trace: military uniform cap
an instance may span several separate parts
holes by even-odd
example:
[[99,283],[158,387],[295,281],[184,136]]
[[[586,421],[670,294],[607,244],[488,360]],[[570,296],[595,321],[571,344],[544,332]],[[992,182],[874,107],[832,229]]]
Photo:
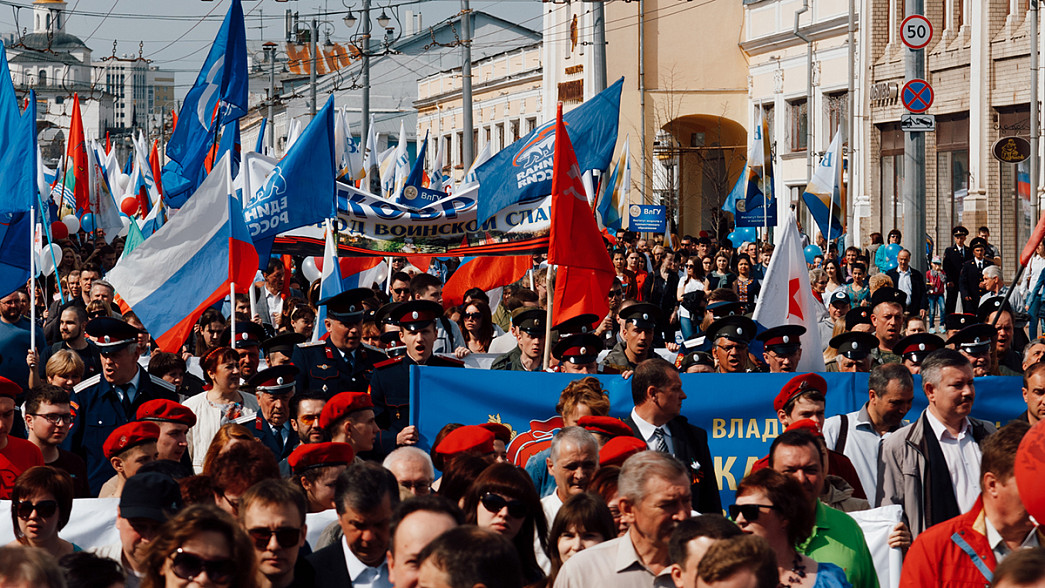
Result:
[[303,335],[293,332],[288,332],[267,339],[263,342],[262,347],[266,357],[275,352],[282,353],[288,356],[292,355],[297,345],[304,342],[308,339]]
[[363,301],[373,297],[375,292],[368,288],[354,288],[320,300],[318,305],[327,307],[327,318],[350,324],[361,322],[365,311]]
[[756,336],[756,339],[763,342],[765,349],[773,352],[779,355],[790,355],[796,352],[801,346],[801,342],[800,337],[806,332],[806,328],[800,325],[782,325],[767,329]]
[[136,412],[136,421],[152,421],[177,423],[186,425],[191,428],[196,424],[197,418],[193,411],[182,404],[166,399],[155,399],[143,403]]
[[984,238],[980,237],[975,237],[969,242],[969,246],[971,249],[975,249],[979,247],[986,249],[988,246],[988,242]]
[[848,332],[856,326],[862,324],[871,324],[870,311],[869,307],[863,306],[857,306],[848,311],[845,316],[845,327]]
[[533,336],[544,337],[546,330],[546,311],[539,308],[531,307],[521,307],[512,312],[512,326]]
[[960,351],[974,355],[981,354],[989,351],[993,343],[992,338],[996,335],[997,331],[995,327],[989,324],[979,323],[964,328],[947,340],[948,345],[953,345]]
[[728,316],[717,320],[710,325],[707,332],[707,337],[712,343],[719,338],[726,338],[735,342],[747,345],[755,337],[757,328],[755,322],[751,319],[742,315],[736,316]]
[[632,436],[618,436],[612,438],[603,445],[599,452],[599,459],[600,467],[615,466],[621,466],[628,458],[637,453],[648,450],[648,446],[645,441]]
[[292,364],[284,364],[278,366],[270,367],[257,372],[247,380],[247,387],[254,389],[257,393],[282,394],[294,391],[295,379],[300,370]]
[[743,306],[740,302],[734,301],[725,301],[723,300],[708,304],[705,309],[710,312],[715,320],[730,316],[742,314]]
[[991,313],[1004,309],[1012,313],[1012,309],[1011,304],[1007,301],[1005,296],[994,296],[981,303],[978,309],[978,318],[983,322],[988,322],[988,318]]
[[600,320],[597,315],[588,313],[579,315],[563,321],[558,324],[553,326],[553,330],[557,332],[560,337],[565,337],[570,335],[586,333],[594,331],[594,325]]
[[878,289],[872,294],[870,306],[873,309],[883,303],[889,303],[898,304],[903,310],[907,305],[907,295],[902,291],[892,287],[886,286]]
[[701,351],[693,351],[684,356],[679,366],[679,371],[684,373],[688,371],[689,368],[695,365],[703,365],[711,368],[715,368],[714,360],[709,353]]
[[830,340],[830,346],[838,350],[838,354],[853,360],[861,360],[868,356],[873,350],[879,346],[879,340],[875,335],[867,332],[847,332],[836,336]]
[[774,410],[782,411],[789,401],[798,396],[807,392],[816,391],[823,395],[827,394],[827,384],[825,379],[817,373],[807,373],[794,376],[784,385],[774,400]]
[[433,301],[427,300],[413,300],[401,304],[392,311],[389,316],[393,323],[399,325],[403,330],[414,331],[422,329],[443,315],[443,309],[441,305]]
[[618,313],[619,318],[626,323],[631,323],[642,330],[655,329],[657,325],[662,319],[662,314],[660,308],[655,305],[644,302],[640,302],[632,305],[625,308]]
[[85,328],[86,332],[93,340],[102,353],[112,353],[132,344],[136,344],[138,336],[142,331],[122,320],[110,317],[97,317],[88,321]]
[[604,348],[601,338],[593,333],[571,335],[560,339],[553,348],[552,355],[561,362],[568,362],[578,365],[588,364],[596,361],[599,354]]
[[967,236],[969,233],[968,229],[963,226],[959,225],[952,228],[952,236]]
[[397,308],[403,304],[402,302],[390,302],[379,307],[374,316],[375,321],[380,324],[394,324],[390,316],[395,310]]
[[922,362],[929,353],[945,346],[943,339],[931,333],[917,333],[905,337],[901,339],[893,346],[892,351],[905,360],[909,360],[918,365]]
[[159,427],[156,423],[148,421],[134,421],[120,426],[111,433],[103,444],[103,452],[106,458],[110,459],[134,447],[157,441],[160,433]]
[[960,330],[964,328],[981,322],[977,315],[968,313],[952,313],[945,316],[944,321],[945,328],[948,330]]
[[295,448],[286,459],[293,473],[297,475],[314,468],[344,465],[350,464],[354,460],[355,454],[350,444],[337,442],[322,442],[318,443],[302,444]]
[[222,344],[237,349],[241,349],[251,347],[260,347],[262,343],[266,338],[266,333],[263,327],[257,323],[246,321],[237,321],[235,324],[235,341],[231,343],[232,329],[227,326],[223,331],[220,337]]

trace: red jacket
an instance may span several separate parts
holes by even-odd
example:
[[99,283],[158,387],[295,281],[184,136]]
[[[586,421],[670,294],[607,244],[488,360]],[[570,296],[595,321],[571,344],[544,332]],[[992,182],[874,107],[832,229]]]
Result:
[[982,495],[969,512],[931,527],[919,535],[911,546],[903,563],[900,586],[905,587],[933,586],[938,587],[985,587],[990,583],[979,570],[971,558],[951,537],[956,533],[969,545],[992,572],[996,566],[995,556],[987,540]]

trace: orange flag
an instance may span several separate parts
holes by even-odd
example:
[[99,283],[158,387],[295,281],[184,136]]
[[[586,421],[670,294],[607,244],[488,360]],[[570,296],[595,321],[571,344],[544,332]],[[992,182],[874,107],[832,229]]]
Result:
[[154,140],[150,156],[150,163],[153,177],[157,188],[162,196],[163,191],[161,178],[162,172],[162,167],[160,164],[158,149],[158,140]]
[[74,101],[66,155],[67,159],[66,168],[63,182],[65,186],[65,190],[73,195],[75,202],[75,210],[69,210],[65,207],[62,213],[91,212],[89,191],[88,162],[85,138],[81,117],[78,95],[74,93]]
[[591,313],[603,318],[609,311],[608,294],[613,283],[615,272],[586,196],[577,159],[562,118],[562,103],[558,107],[555,136],[552,185],[551,224],[549,244],[548,263],[558,267],[555,279],[553,325],[582,314]]

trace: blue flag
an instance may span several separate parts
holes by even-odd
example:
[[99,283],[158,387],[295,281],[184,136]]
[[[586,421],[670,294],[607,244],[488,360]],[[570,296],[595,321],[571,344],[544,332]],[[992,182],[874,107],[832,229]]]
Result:
[[30,277],[30,215],[28,211],[17,213],[0,213],[0,297],[5,297],[16,289],[25,287]]
[[334,99],[330,96],[325,106],[317,114],[284,157],[269,175],[262,187],[249,197],[245,194],[244,218],[261,260],[267,264],[272,242],[278,233],[320,222],[335,216],[336,188],[335,177],[337,169],[333,145]]
[[[555,120],[551,120],[502,150],[475,170],[480,184],[478,194],[478,220],[481,224],[506,206],[541,199],[551,193],[553,157],[555,138]],[[563,116],[574,146],[581,172],[607,169],[611,161],[617,138],[621,92],[624,82],[623,77],[605,90]]]
[[187,93],[178,118],[178,123],[167,145],[167,155],[180,165],[180,175],[186,178],[195,178],[202,166],[213,141],[217,126],[239,118],[245,114],[247,108],[248,82],[244,18],[240,0],[232,0],[232,4],[217,35],[193,87]]
[[37,184],[36,112],[35,93],[31,93],[29,105],[25,112],[20,114],[7,62],[0,43],[0,169],[5,170],[0,176],[0,213],[14,213],[27,212],[36,200]]

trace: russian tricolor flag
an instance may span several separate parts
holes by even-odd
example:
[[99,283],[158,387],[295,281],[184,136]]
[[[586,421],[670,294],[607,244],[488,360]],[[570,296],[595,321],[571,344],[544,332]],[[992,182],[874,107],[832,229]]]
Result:
[[227,153],[214,168],[200,187],[175,216],[129,254],[122,257],[107,277],[123,300],[137,315],[163,351],[175,352],[192,332],[193,326],[203,311],[228,296],[232,282],[245,291],[253,279],[258,265],[258,256],[244,222],[241,205],[232,192]]
[[447,308],[463,304],[464,294],[469,288],[478,287],[490,295],[491,308],[496,308],[501,296],[492,296],[492,292],[521,279],[532,266],[531,256],[467,257],[445,284],[443,290],[443,305]]

